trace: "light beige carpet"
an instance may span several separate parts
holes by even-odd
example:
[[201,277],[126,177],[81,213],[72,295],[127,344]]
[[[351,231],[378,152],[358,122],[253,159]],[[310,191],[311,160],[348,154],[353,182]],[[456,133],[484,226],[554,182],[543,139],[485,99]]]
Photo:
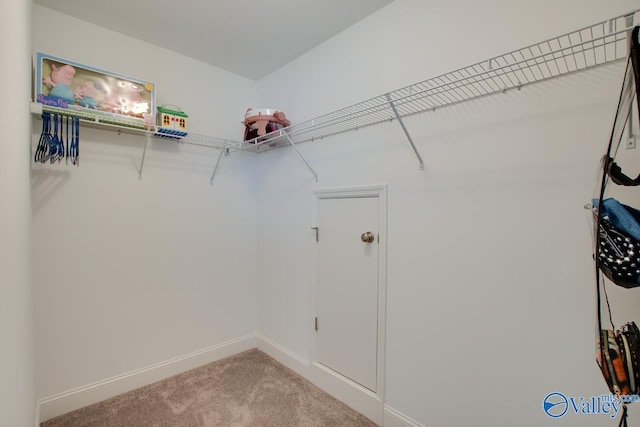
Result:
[[339,427],[370,427],[376,424],[332,397],[261,351],[254,349],[201,367],[52,419],[42,423],[42,427],[87,427],[91,426],[110,427],[144,427],[148,426],[177,427],[243,427],[334,426]]

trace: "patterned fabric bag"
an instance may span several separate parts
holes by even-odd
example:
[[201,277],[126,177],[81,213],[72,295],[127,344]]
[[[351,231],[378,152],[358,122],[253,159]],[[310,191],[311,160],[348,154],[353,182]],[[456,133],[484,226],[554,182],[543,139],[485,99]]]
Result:
[[630,395],[636,395],[640,394],[640,371],[639,367],[640,347],[640,331],[634,322],[629,322],[622,327],[615,335],[616,341],[620,350],[625,370],[626,370]]
[[612,198],[607,198],[600,205],[594,200],[594,206],[600,206],[596,213],[596,220],[599,224],[598,235],[599,233],[596,262],[598,267],[613,283],[626,288],[640,287],[640,211],[627,206]]
[[601,329],[600,339],[598,345],[597,360],[607,384],[612,394],[619,396],[630,394],[629,380],[628,373],[624,363],[623,351],[620,347],[616,339],[619,332],[615,332],[610,329]]
[[628,322],[620,330],[614,331],[609,329],[600,331],[598,343],[597,360],[610,391],[621,401],[623,409],[619,427],[628,427],[627,420],[627,404],[631,402],[629,396],[638,396],[640,389],[640,373],[638,362],[640,355],[640,331],[634,322]]

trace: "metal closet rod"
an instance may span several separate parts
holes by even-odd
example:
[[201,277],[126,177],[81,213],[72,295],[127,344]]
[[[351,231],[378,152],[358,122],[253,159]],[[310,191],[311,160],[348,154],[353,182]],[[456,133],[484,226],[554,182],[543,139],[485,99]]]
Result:
[[140,161],[138,168],[138,175],[141,180],[148,144],[152,139],[165,140],[218,149],[220,152],[213,169],[210,181],[211,185],[221,162],[222,154],[228,154],[231,148],[237,148],[239,143],[231,140],[190,133],[185,136],[177,137],[156,133],[157,125],[141,127],[139,123],[128,123],[125,121],[91,114],[91,112],[77,111],[43,105],[39,103],[31,103],[31,113],[41,116],[43,112],[69,117],[77,117],[84,123],[88,125],[100,128],[117,130],[118,134],[122,132],[129,133],[140,136],[145,136],[145,140]]

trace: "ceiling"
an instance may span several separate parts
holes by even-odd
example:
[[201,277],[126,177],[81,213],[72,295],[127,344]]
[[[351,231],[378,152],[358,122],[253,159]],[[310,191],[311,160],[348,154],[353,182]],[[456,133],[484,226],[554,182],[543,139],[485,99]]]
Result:
[[108,29],[157,45],[254,80],[258,80],[283,66],[304,53],[393,1],[392,0],[182,0],[33,0],[38,4]]

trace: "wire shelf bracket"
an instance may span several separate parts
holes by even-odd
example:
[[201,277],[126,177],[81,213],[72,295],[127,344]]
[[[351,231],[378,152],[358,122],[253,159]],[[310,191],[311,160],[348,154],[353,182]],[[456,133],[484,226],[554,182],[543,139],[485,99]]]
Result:
[[139,168],[138,171],[138,178],[142,180],[142,172],[148,144],[150,142],[151,138],[150,136],[146,136],[142,154],[142,155]]
[[181,136],[159,133],[157,125],[143,125],[137,121],[104,116],[84,110],[78,110],[48,106],[35,102],[31,102],[31,114],[41,116],[43,112],[70,117],[77,117],[85,126],[106,130],[116,131],[120,134],[126,133],[145,137],[142,153],[138,168],[138,178],[142,179],[143,169],[148,146],[152,140],[162,140],[206,147],[221,150],[215,165],[209,182],[212,183],[221,160],[222,154],[227,154],[232,150],[238,150],[241,144],[237,141],[199,134],[189,132],[187,135]]
[[229,150],[228,148],[224,148],[226,149],[221,149],[219,150],[219,154],[216,162],[214,166],[210,180],[210,185],[212,185],[215,176],[220,163],[223,156],[223,154],[228,154]]
[[284,135],[290,144],[290,145],[294,151],[307,167],[314,176],[315,182],[318,182],[318,175],[303,156],[295,145],[293,141],[286,132]]
[[628,36],[635,25],[640,22],[640,9],[528,46],[416,83],[326,114],[281,129],[247,142],[256,145],[255,150],[267,150],[284,146],[280,139],[285,134],[293,145],[327,137],[398,119],[423,168],[423,163],[418,151],[402,120],[415,114],[433,112],[439,109],[500,93],[506,94],[513,89],[519,90],[528,85],[622,61],[628,57]]
[[387,94],[386,97],[389,103],[389,105],[393,111],[412,148],[419,162],[419,170],[422,171],[424,170],[424,163],[421,156],[410,135],[400,115],[389,94]]

